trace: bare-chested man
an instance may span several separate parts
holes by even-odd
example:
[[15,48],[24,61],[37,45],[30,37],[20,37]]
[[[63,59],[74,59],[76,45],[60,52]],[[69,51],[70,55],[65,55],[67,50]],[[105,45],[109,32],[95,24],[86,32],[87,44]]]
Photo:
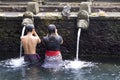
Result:
[[26,27],[26,31],[27,33],[25,36],[21,36],[21,40],[24,50],[24,60],[32,64],[40,63],[39,62],[39,56],[36,52],[36,48],[37,44],[41,42],[41,41],[34,28],[34,25],[30,24],[29,23]]

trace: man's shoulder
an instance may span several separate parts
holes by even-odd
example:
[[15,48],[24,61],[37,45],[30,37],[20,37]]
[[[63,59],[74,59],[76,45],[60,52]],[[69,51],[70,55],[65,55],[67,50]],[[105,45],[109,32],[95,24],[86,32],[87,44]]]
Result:
[[24,39],[26,38],[26,36],[22,36],[19,38]]
[[40,39],[38,37],[34,36],[32,36],[31,39]]

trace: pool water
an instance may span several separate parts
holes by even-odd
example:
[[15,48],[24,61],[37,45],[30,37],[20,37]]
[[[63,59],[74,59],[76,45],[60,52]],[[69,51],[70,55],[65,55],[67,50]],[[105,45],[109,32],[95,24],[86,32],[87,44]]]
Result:
[[23,60],[23,58],[19,59],[20,58],[17,58],[13,59],[9,59],[1,61],[0,62],[0,80],[120,80],[120,64],[110,63],[99,63],[101,62],[97,63],[91,62],[79,61],[75,61],[65,60],[64,62],[66,63],[64,67],[51,69],[47,69],[40,66],[26,66]]

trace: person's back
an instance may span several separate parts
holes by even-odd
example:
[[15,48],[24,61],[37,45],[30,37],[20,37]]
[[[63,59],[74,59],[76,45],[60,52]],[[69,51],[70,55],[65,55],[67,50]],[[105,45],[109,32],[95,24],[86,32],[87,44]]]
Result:
[[52,36],[47,36],[43,38],[44,41],[46,46],[46,50],[51,51],[55,51],[60,50],[60,45],[62,41],[62,37],[58,35],[50,35]]
[[26,35],[21,37],[21,41],[24,49],[24,60],[33,64],[39,61],[39,56],[40,55],[36,54],[36,48],[37,44],[41,42],[41,41],[39,37],[35,31],[34,26],[30,25],[28,25],[27,24],[26,29],[27,34]]
[[61,65],[62,61],[62,56],[60,50],[60,46],[63,42],[63,40],[61,36],[59,34],[58,36],[57,30],[55,25],[52,24],[48,26],[48,35],[44,37],[43,38],[43,42],[46,48],[45,61],[44,65],[42,66],[44,67],[51,68],[49,67],[59,66],[60,63]]
[[34,37],[32,34],[28,34],[25,36],[21,37],[22,42],[24,49],[24,54],[36,54],[36,47],[39,41],[38,42],[38,38]]

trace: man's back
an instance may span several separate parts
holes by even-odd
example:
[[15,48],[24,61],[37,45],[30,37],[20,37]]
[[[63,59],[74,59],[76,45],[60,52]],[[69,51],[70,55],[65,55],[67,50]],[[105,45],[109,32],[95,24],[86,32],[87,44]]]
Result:
[[24,53],[27,54],[36,54],[36,47],[38,42],[39,44],[39,38],[35,36],[32,35],[32,34],[28,34],[25,36],[21,37],[22,45],[23,43]]
[[34,64],[39,63],[40,58],[38,54],[36,53],[36,49],[37,43],[40,43],[41,41],[35,30],[34,25],[29,24],[25,26],[27,27],[24,29],[26,29],[26,33],[28,33],[24,36],[21,36],[21,40],[24,50],[24,61],[28,62],[29,63]]

